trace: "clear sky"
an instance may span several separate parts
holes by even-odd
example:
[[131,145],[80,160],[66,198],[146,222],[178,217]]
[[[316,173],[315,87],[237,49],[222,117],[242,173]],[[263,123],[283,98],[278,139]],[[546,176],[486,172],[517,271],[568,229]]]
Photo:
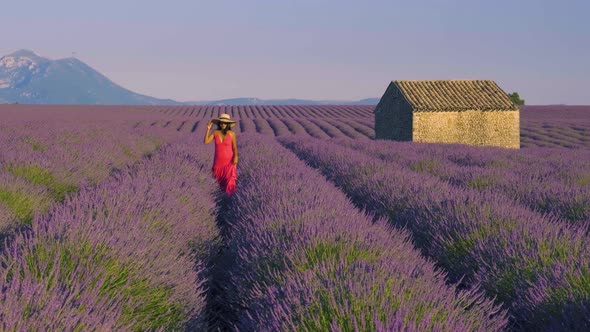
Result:
[[123,87],[147,95],[184,101],[196,101],[243,97],[256,97],[265,99],[288,98],[327,100],[355,100],[372,97],[381,97],[391,80],[449,79],[493,79],[507,92],[518,91],[527,104],[590,104],[590,1],[502,0],[489,1],[465,0],[431,1],[325,0],[246,0],[236,1],[157,0],[102,0],[98,1],[66,0],[19,0],[0,2],[0,56],[25,48],[50,59],[75,56]]

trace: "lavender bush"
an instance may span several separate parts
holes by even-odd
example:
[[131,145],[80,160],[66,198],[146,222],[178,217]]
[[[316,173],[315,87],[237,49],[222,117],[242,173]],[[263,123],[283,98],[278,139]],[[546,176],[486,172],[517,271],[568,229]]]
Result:
[[546,105],[548,106],[525,106],[521,107],[521,147],[556,147],[581,150],[584,150],[590,147],[590,108],[586,106]]
[[139,129],[130,127],[130,119],[126,119],[123,112],[119,118],[110,119],[105,116],[90,116],[90,119],[68,118],[56,112],[50,113],[54,118],[39,113],[40,119],[25,120],[32,112],[22,112],[2,121],[0,128],[0,204],[3,210],[9,210],[12,217],[8,218],[0,217],[0,237],[5,237],[9,230],[30,224],[34,215],[47,212],[52,203],[61,202],[69,195],[86,186],[93,186],[109,176],[112,170],[121,168],[154,151],[165,142],[177,137],[168,130]]
[[349,124],[350,123],[345,122],[342,120],[337,120],[333,119],[335,120],[330,120],[331,124],[335,127],[339,129],[343,134],[351,138],[356,139],[366,139],[370,137],[370,135],[361,130],[358,129],[358,126]]
[[371,218],[357,210],[339,190],[270,138],[259,135],[242,135],[239,140],[241,156],[239,188],[229,201],[225,220],[229,223],[229,237],[228,250],[234,259],[228,268],[231,279],[225,286],[226,299],[225,306],[231,309],[236,319],[234,329],[248,331],[335,331],[340,330],[389,331],[393,329],[420,331],[425,330],[468,331],[501,330],[506,324],[505,314],[475,290],[461,291],[445,284],[445,275],[438,271],[413,248],[406,232],[389,229],[384,219],[372,225]]
[[164,330],[179,329],[188,325],[197,330],[206,328],[204,285],[206,278],[205,268],[212,249],[216,247],[217,231],[213,214],[215,204],[211,199],[215,185],[204,164],[192,157],[197,149],[204,149],[191,140],[164,147],[159,153],[117,173],[114,177],[94,188],[87,188],[56,206],[43,218],[35,217],[31,229],[18,234],[0,257],[0,330]]
[[299,118],[294,118],[294,121],[298,122],[305,130],[309,135],[313,137],[322,139],[326,138],[330,138],[331,137],[327,134],[320,128],[308,119],[301,117],[297,117]]
[[292,118],[283,118],[282,120],[292,133],[296,134],[297,135],[302,135],[307,133],[304,127],[299,123]]
[[291,134],[288,127],[286,126],[282,120],[282,119],[275,117],[271,117],[273,118],[268,118],[267,120],[269,124],[272,128],[274,132],[274,135],[277,136],[289,135]]
[[532,209],[541,213],[550,213],[573,224],[588,228],[590,220],[590,153],[586,151],[559,149],[533,148],[516,151],[490,147],[477,147],[454,144],[421,144],[380,140],[353,141],[349,140],[337,140],[338,144],[379,157],[386,162],[408,169],[429,174],[458,186],[503,194]]
[[258,117],[254,119],[253,120],[256,128],[256,132],[262,133],[262,134],[274,136],[275,134],[272,128],[269,124],[266,118]]
[[313,123],[320,128],[329,136],[333,138],[336,137],[341,138],[346,136],[340,129],[336,127],[328,121],[324,120],[320,118],[309,118],[309,121]]
[[581,232],[530,211],[500,195],[453,187],[432,177],[422,175],[327,141],[289,137],[279,139],[301,158],[320,170],[346,192],[357,205],[373,212],[378,216],[387,216],[393,224],[411,231],[415,244],[447,271],[452,280],[458,281],[463,276],[465,285],[480,284],[489,296],[495,297],[509,307],[514,327],[527,329],[549,329],[554,326],[583,331],[590,326],[588,307],[582,304],[590,297],[588,273],[584,267],[590,264],[590,256],[587,247],[587,237]]

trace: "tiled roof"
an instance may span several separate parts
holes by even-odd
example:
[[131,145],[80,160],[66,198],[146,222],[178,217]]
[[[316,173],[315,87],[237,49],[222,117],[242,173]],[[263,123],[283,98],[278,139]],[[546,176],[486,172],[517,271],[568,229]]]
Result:
[[393,81],[416,111],[445,111],[468,110],[501,110],[514,111],[518,109],[505,92],[492,80],[430,80],[416,81],[405,80],[401,81]]

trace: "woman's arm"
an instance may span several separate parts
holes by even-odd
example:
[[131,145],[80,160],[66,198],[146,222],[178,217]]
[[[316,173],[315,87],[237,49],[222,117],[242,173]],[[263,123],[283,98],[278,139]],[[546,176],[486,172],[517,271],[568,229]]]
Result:
[[233,131],[231,136],[232,136],[233,149],[234,155],[233,162],[236,166],[238,162],[238,153],[236,137],[235,131],[234,133]]
[[207,124],[207,130],[205,134],[204,140],[204,144],[207,144],[211,142],[214,138],[215,129],[211,135],[210,136],[209,131],[211,129],[212,123],[210,120]]

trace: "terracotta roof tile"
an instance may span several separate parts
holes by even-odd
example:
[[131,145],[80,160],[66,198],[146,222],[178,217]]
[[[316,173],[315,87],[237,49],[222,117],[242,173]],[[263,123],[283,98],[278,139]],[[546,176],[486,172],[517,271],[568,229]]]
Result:
[[466,110],[507,110],[511,111],[518,110],[517,107],[503,90],[493,80],[427,80],[419,81],[403,80],[401,81],[393,81],[416,111],[443,111]]

